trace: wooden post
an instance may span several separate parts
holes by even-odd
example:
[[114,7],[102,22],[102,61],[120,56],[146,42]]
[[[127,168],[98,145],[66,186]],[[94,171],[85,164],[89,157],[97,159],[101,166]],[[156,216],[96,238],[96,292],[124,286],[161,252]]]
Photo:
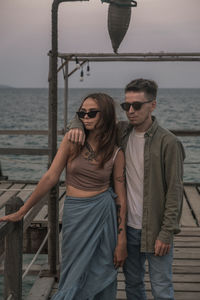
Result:
[[66,60],[65,69],[65,73],[64,84],[65,82],[64,89],[64,132],[66,132],[66,128],[68,120],[68,60]]
[[[58,42],[58,7],[60,3],[64,2],[77,1],[81,1],[79,0],[54,0],[52,4],[52,38],[51,40],[52,44],[52,48],[49,54],[50,58],[49,91],[49,131],[48,142],[50,151],[49,154],[49,167],[52,162],[56,154],[57,148],[57,74]],[[57,271],[57,267],[59,254],[59,220],[58,215],[59,215],[58,192],[58,185],[50,191],[50,195],[48,203],[48,223],[50,231],[49,239],[48,240],[48,244],[50,272],[52,275],[56,275]],[[88,0],[81,0],[84,1]]]
[[[48,206],[48,226],[50,230],[48,241],[48,259],[50,270],[50,274],[56,275],[57,270],[59,247],[59,242],[58,219],[58,215],[59,211],[58,204],[58,188],[54,187],[49,193]],[[56,153],[57,147],[57,73],[53,68],[52,63],[53,59],[51,55],[49,57],[49,119],[49,126],[48,130],[49,130],[48,138],[49,156],[49,161],[48,163],[50,168],[50,166]],[[56,80],[55,78],[56,75]]]
[[1,165],[1,161],[0,163],[0,180],[7,180],[8,178],[8,176],[3,176]]
[[[23,242],[23,220],[15,223],[14,229],[11,233],[7,234],[5,238],[5,270],[4,279],[5,283],[4,298],[6,300],[11,293],[12,295],[12,300],[22,300],[22,264]],[[16,212],[24,204],[22,200],[18,197],[13,197],[6,203],[6,215],[12,213]]]

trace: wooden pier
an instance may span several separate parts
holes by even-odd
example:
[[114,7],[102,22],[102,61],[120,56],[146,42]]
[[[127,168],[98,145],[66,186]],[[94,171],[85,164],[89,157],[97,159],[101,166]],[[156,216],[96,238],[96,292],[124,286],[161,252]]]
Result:
[[[26,300],[48,300],[55,293],[58,285],[56,281],[59,251],[58,252],[59,231],[62,225],[62,210],[65,194],[64,184],[59,186],[59,191],[55,188],[34,207],[29,212],[20,224],[16,224],[10,223],[0,224],[0,264],[5,260],[5,267],[4,271],[5,283],[4,300],[22,300],[22,279],[26,276],[27,272],[38,273],[37,278]],[[0,155],[48,155],[49,161],[49,167],[52,162],[57,150],[57,135],[60,134],[57,127],[57,75],[59,71],[63,71],[65,91],[64,98],[65,107],[64,112],[64,126],[61,135],[65,132],[67,122],[68,88],[69,84],[68,79],[78,68],[71,71],[69,69],[70,62],[75,61],[78,57],[81,66],[90,62],[124,61],[128,62],[151,61],[163,62],[167,61],[200,62],[200,52],[189,53],[185,52],[177,53],[166,53],[162,52],[154,53],[150,52],[146,53],[121,53],[120,55],[105,53],[58,53],[58,6],[63,2],[68,2],[72,0],[54,0],[52,6],[52,30],[51,49],[49,52],[49,114],[48,118],[49,122],[48,131],[40,130],[6,130],[0,131],[0,135],[22,135],[48,135],[48,146],[42,149],[22,148],[16,149],[4,148],[0,148]],[[198,184],[185,184],[185,189],[183,209],[183,213],[181,221],[182,231],[175,239],[174,258],[174,278],[175,296],[176,300],[200,300],[200,183]],[[37,182],[15,181],[0,181],[0,216],[4,215],[6,211],[13,211],[23,204],[31,193]],[[48,265],[43,267],[34,265],[34,259],[25,271],[26,266],[22,266],[22,252],[37,252],[36,255],[47,252],[47,238],[48,240]],[[118,290],[117,299],[126,299],[125,294],[125,290],[124,277],[121,269],[118,276]],[[148,300],[153,299],[147,271],[145,279],[147,288]],[[189,132],[192,136],[200,135],[200,130]],[[180,135],[188,135],[186,131],[177,134]],[[61,59],[61,66],[58,67],[58,59]],[[25,241],[22,246],[23,236]]]
[[[175,237],[174,248],[174,264],[173,262],[175,296],[176,300],[200,300],[200,226],[200,184],[184,184],[184,194],[183,211],[181,221],[182,232]],[[38,251],[39,246],[38,240],[43,240],[48,231],[47,229],[48,223],[48,217],[47,200],[44,198],[24,219],[24,251],[32,250],[30,252]],[[33,264],[30,270],[31,274],[38,274],[37,278],[26,300],[41,300],[50,299],[52,295],[56,292],[58,285],[54,277],[49,275],[49,265],[41,266]],[[22,182],[2,181],[0,184],[0,215],[4,215],[5,211],[4,207],[11,197],[15,196],[21,198],[24,202],[31,193],[36,185],[36,182]],[[121,269],[118,275],[118,288],[117,299],[126,299],[124,277]],[[62,223],[62,212],[65,196],[65,188],[63,183],[59,188],[59,218],[60,230]],[[153,299],[151,290],[147,266],[147,270],[145,278],[148,300]],[[3,256],[2,254],[4,249],[0,246],[0,253],[1,261],[3,261]],[[44,245],[42,254],[47,252],[47,245]],[[0,271],[2,272],[2,266]]]

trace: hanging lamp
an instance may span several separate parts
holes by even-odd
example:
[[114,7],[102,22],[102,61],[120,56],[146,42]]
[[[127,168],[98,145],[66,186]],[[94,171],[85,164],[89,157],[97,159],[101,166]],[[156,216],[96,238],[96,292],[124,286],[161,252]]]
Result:
[[90,68],[89,61],[88,59],[87,66],[87,73],[86,71],[87,76],[90,76]]
[[80,77],[80,81],[83,81],[84,79],[84,75],[83,66],[81,66]]
[[114,52],[117,53],[119,47],[128,29],[130,23],[131,15],[131,7],[135,7],[137,6],[137,2],[132,0],[102,0],[100,1],[109,3],[108,16],[108,30]]

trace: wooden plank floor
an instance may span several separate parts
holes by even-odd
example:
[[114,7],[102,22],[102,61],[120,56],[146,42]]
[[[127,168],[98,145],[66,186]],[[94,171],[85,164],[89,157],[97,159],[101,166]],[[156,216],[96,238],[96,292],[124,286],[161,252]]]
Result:
[[[173,279],[175,291],[175,300],[200,300],[200,226],[199,228],[200,220],[200,186],[189,185],[185,185],[184,188],[185,189],[181,222],[182,232],[175,237],[174,246],[174,257],[173,268],[174,274]],[[2,207],[11,196],[15,195],[21,197],[24,202],[31,193],[35,186],[35,184],[25,183],[0,182],[0,215],[4,215],[5,211]],[[32,222],[33,225],[47,226],[47,222],[48,214],[46,205],[44,205]],[[118,275],[118,287],[117,298],[118,300],[126,299],[124,277],[121,269]],[[62,212],[65,196],[65,190],[62,185],[59,192],[59,222],[62,223]],[[145,280],[148,300],[153,300],[148,273],[148,265],[145,277]],[[57,289],[58,283],[51,283],[51,290],[49,298],[54,294]],[[34,295],[35,299],[44,299],[39,296]],[[33,291],[42,290],[37,288],[32,290]]]
[[[175,237],[174,246],[173,276],[175,295],[176,300],[200,300],[200,228],[196,227],[183,227],[182,232]],[[118,284],[117,299],[119,300],[126,299],[125,288],[124,275],[121,268],[118,275]],[[149,278],[148,269],[148,265],[146,265],[145,286],[146,284],[147,298],[149,300],[153,300]],[[49,298],[49,300],[56,291],[58,287],[58,283],[54,283],[52,291]]]
[[[36,184],[34,183],[24,183],[8,182],[2,181],[4,182],[0,182],[0,216],[6,215],[5,214],[5,205],[8,200],[12,197],[15,196],[19,197],[25,202],[32,192],[36,186]],[[36,215],[31,224],[34,225],[47,226],[48,220],[48,211],[47,204],[44,204],[44,205],[37,215]],[[64,202],[65,196],[65,188],[64,186],[60,186],[59,191],[59,220],[60,224],[62,221],[62,210]]]
[[12,197],[15,196],[19,197],[25,202],[28,197],[31,193],[35,187],[35,184],[26,184],[24,183],[0,182],[0,216],[6,215],[5,214],[5,205],[8,200]]

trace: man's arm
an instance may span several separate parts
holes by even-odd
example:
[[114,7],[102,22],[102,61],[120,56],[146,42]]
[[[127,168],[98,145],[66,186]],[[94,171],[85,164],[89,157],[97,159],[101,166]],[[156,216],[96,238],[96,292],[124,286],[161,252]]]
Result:
[[83,123],[80,120],[76,114],[75,116],[70,122],[67,126],[66,130],[67,132],[68,140],[74,143],[79,143],[83,145],[84,145],[85,139],[85,135]]
[[[66,130],[68,134],[68,140],[74,143],[79,143],[83,145],[84,145],[85,139],[85,135],[83,123],[80,120],[76,114],[75,117],[71,120],[67,126]],[[128,126],[129,123],[125,121],[121,121],[116,124],[117,126],[117,143],[120,147],[121,145],[122,137],[124,132]]]
[[172,139],[166,144],[164,163],[165,176],[166,190],[167,188],[166,195],[165,209],[161,229],[156,242],[155,247],[155,255],[164,255],[168,253],[170,248],[171,243],[173,238],[173,234],[179,232],[179,222],[181,214],[183,197],[183,162],[185,157],[185,153],[181,142],[177,140]]

